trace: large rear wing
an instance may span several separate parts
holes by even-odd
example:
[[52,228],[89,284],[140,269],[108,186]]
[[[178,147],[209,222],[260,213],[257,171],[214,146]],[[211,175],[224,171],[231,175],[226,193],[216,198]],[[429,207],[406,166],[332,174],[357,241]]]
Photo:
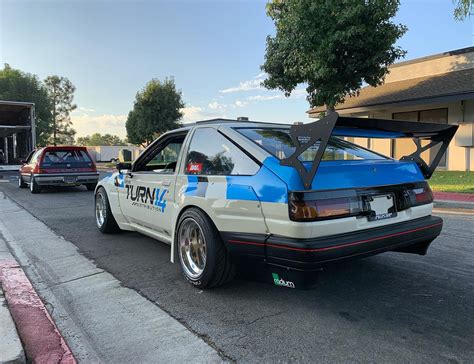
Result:
[[[416,162],[426,179],[430,178],[455,134],[458,126],[454,125],[431,123],[367,118],[343,117],[334,112],[317,121],[306,124],[293,125],[290,129],[290,137],[296,149],[294,153],[287,158],[281,160],[280,165],[291,166],[297,170],[306,189],[310,188],[328,143],[330,136],[378,138],[396,139],[401,138],[411,138],[416,146],[416,151],[399,159]],[[299,159],[299,156],[312,146],[317,146],[317,151],[310,169],[307,169]],[[438,145],[440,146],[431,162],[425,162],[420,154]],[[422,145],[422,141],[426,142]]]

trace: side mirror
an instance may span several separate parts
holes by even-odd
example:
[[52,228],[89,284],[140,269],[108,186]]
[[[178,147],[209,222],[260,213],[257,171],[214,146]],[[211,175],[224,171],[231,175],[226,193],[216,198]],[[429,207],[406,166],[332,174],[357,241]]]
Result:
[[132,167],[132,163],[128,162],[121,162],[116,164],[116,167],[120,174],[121,172],[122,174],[122,170],[130,170]]

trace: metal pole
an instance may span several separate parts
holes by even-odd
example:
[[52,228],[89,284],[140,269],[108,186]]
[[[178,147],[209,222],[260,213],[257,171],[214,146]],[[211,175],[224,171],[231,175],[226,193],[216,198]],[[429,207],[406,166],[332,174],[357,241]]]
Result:
[[36,140],[35,121],[35,106],[31,106],[30,111],[30,115],[31,133],[31,149],[29,150],[32,150],[36,148]]
[[17,157],[17,135],[15,132],[12,136],[12,147],[13,152],[12,155],[14,161]]
[[9,163],[9,159],[8,142],[8,137],[4,137],[4,143],[5,149],[4,153],[5,157],[5,164],[8,164]]

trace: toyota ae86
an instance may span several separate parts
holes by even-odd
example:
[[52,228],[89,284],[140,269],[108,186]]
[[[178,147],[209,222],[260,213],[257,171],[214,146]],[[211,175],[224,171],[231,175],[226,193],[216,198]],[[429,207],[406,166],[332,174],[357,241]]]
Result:
[[[443,222],[441,218],[432,216],[433,196],[427,181],[443,156],[458,127],[452,125],[363,118],[344,117],[331,113],[316,122],[293,125],[221,119],[199,122],[164,134],[155,141],[132,163],[117,163],[118,172],[101,180],[95,191],[95,214],[97,227],[106,234],[125,230],[137,231],[171,245],[171,262],[179,261],[185,279],[198,288],[212,288],[231,281],[237,271],[282,287],[309,288],[317,282],[317,273],[328,263],[391,251],[424,255],[432,241],[440,234]],[[387,157],[350,142],[354,138],[385,138],[413,145],[411,151],[399,160]]]

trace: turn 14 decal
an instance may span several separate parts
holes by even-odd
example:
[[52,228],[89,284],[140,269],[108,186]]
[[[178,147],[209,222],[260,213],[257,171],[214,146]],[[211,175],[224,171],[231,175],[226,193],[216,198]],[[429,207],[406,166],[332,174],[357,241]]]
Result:
[[165,198],[166,194],[170,191],[167,189],[151,188],[144,186],[126,184],[125,187],[127,191],[126,194],[126,199],[131,201],[133,206],[142,207],[161,212],[163,213],[166,207],[167,201]]

